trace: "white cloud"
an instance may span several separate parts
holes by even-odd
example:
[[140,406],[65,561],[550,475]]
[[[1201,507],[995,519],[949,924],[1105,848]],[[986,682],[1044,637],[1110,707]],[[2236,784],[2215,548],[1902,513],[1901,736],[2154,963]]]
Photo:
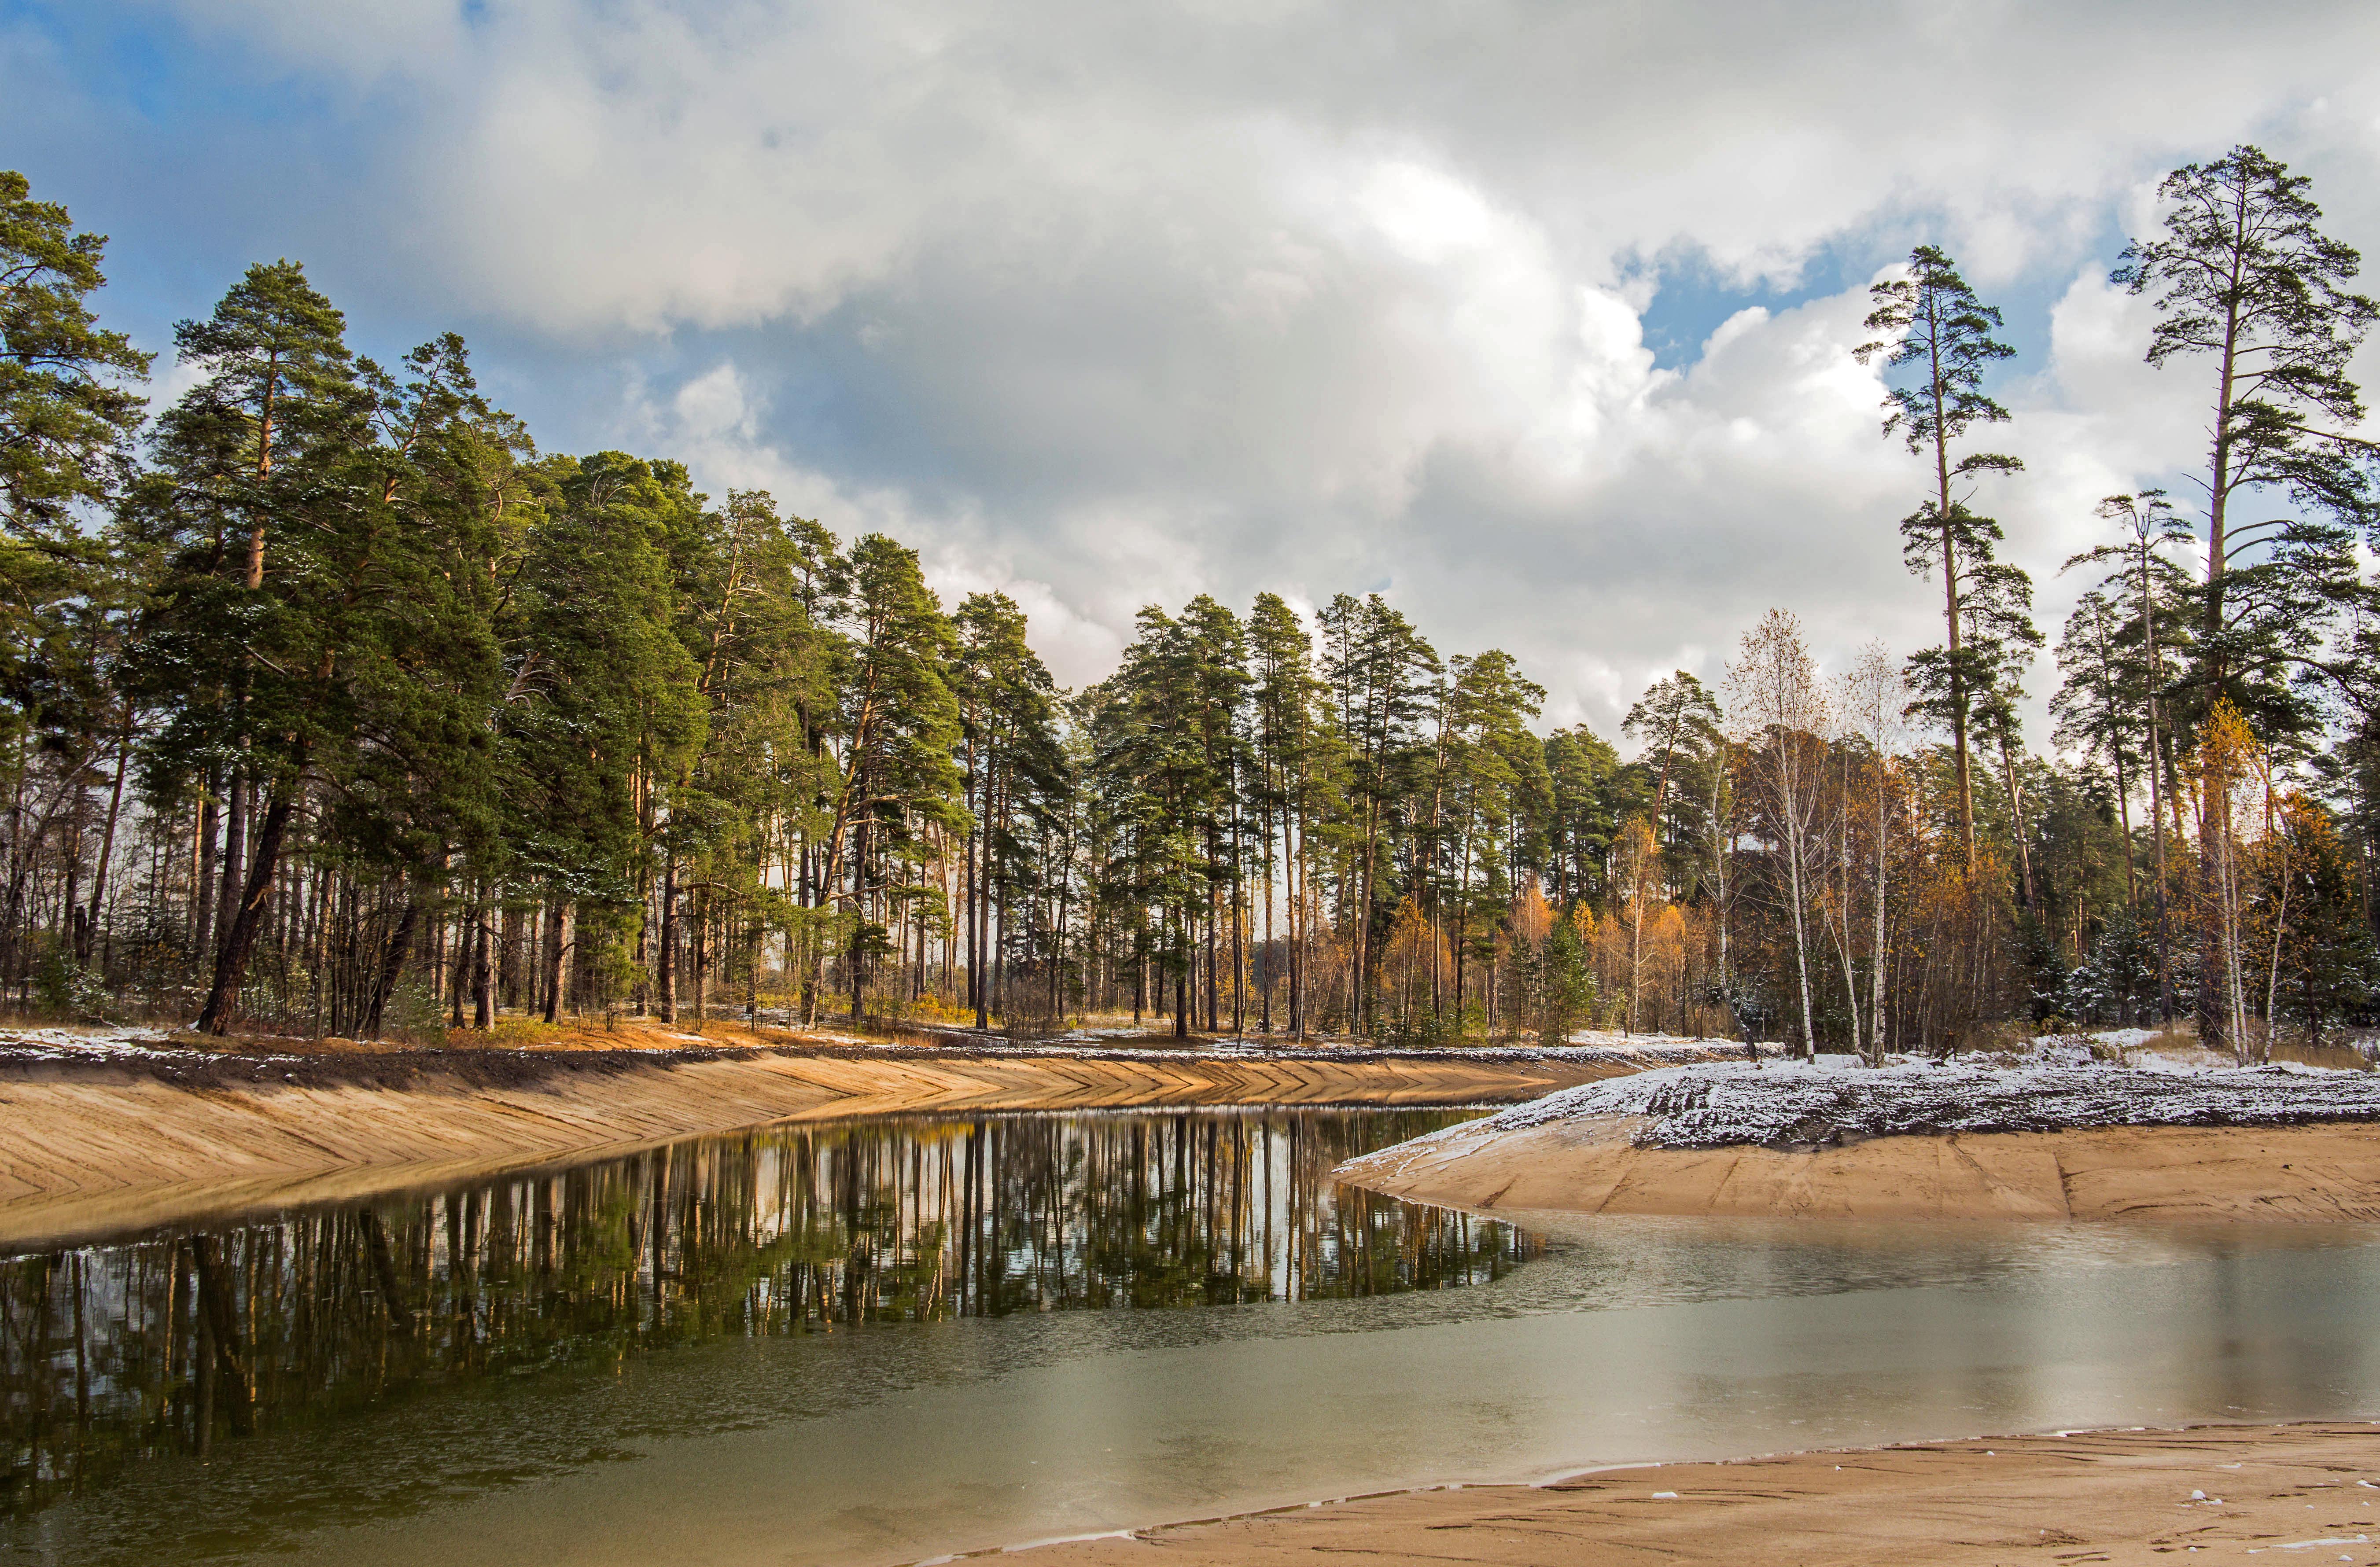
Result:
[[1864,287],[1730,315],[1682,370],[1657,370],[1643,323],[1670,260],[1742,287],[1866,269],[1924,237],[1950,244],[1986,289],[2047,301],[2046,353],[2009,386],[2006,445],[2029,468],[1988,494],[2055,626],[2072,590],[2055,567],[2095,536],[2091,503],[2187,463],[2199,437],[2189,374],[2141,366],[2144,308],[2104,284],[2113,237],[2145,225],[2161,170],[2252,135],[2313,171],[2342,234],[2380,244],[2380,12],[2364,6],[1436,6],[1415,0],[1122,7],[1076,0],[679,4],[665,0],[492,0],[467,22],[448,0],[385,5],[334,29],[293,0],[157,0],[207,34],[276,53],[374,127],[352,219],[386,235],[385,295],[471,315],[558,362],[642,367],[626,406],[546,443],[659,443],[714,486],[758,485],[845,533],[878,527],[916,543],[949,591],[1001,585],[1033,611],[1036,638],[1071,683],[1103,674],[1141,601],[1387,589],[1447,651],[1507,645],[1555,692],[1549,717],[1613,725],[1645,679],[1679,664],[1705,672],[1769,603],[1797,608],[1821,645],[1847,650],[1881,633],[1904,651],[1933,636],[1931,591],[1902,573],[1893,525],[1920,488],[1914,461],[1877,435],[1877,378],[1854,363]]

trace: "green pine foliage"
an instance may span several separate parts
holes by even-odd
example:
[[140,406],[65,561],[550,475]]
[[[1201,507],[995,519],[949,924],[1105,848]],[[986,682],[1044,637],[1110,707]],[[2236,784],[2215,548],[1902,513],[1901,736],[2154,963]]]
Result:
[[2003,528],[1971,505],[1982,477],[2022,471],[2021,460],[1999,453],[1952,451],[1973,427],[2008,422],[2010,415],[1983,389],[1985,370],[2015,351],[1992,335],[2003,326],[1999,310],[1982,302],[1939,248],[1921,245],[1911,253],[1906,275],[1874,285],[1865,329],[1883,334],[1856,350],[1862,362],[1876,360],[1912,378],[1888,386],[1883,432],[1900,435],[1910,454],[1925,457],[1932,471],[1931,493],[1900,522],[1904,562],[1912,575],[1934,577],[1943,591],[1946,642],[1912,657],[1909,676],[1918,711],[1950,735],[1957,768],[1961,829],[1972,852],[1974,841],[1971,743],[1978,715],[1998,738],[2008,723],[2022,663],[2041,639],[2031,621],[2031,583],[2024,571],[1996,559]]

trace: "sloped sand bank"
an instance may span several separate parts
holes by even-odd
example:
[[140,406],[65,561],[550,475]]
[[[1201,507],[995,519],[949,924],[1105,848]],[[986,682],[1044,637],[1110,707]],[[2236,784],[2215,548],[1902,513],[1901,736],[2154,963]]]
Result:
[[623,1051],[398,1052],[358,1059],[256,1055],[18,1061],[0,1069],[0,1245],[24,1245],[300,1202],[340,1199],[785,1121],[885,1113],[1216,1104],[1408,1105],[1520,1099],[1648,1063],[1621,1055],[1564,1057],[1376,1051],[1216,1054],[1156,1051],[1062,1053],[883,1047],[875,1049],[689,1051],[679,1056]]
[[1339,1178],[1390,1195],[1457,1209],[1592,1213],[1886,1219],[2380,1221],[2380,1125],[2365,1123],[2270,1127],[2113,1126],[2066,1131],[1888,1136],[1805,1151],[1754,1146],[1682,1148],[1638,1146],[1634,1117],[1560,1120],[1510,1130],[1483,1123],[1381,1150],[1340,1167]]
[[1496,1567],[1817,1563],[1859,1567],[1973,1567],[2038,1561],[2143,1564],[2198,1555],[2226,1561],[2269,1550],[2274,1561],[2380,1561],[2380,1428],[2326,1424],[2026,1437],[1605,1471],[1548,1487],[1491,1486],[1390,1495],[1047,1548],[1026,1559],[1051,1567],[1121,1567],[1156,1561],[1173,1567],[1360,1561],[1461,1561]]

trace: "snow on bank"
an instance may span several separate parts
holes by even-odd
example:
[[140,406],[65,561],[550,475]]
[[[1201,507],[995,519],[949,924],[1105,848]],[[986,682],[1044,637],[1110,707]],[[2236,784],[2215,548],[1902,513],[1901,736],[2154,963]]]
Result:
[[155,1027],[101,1026],[89,1027],[38,1026],[0,1028],[0,1047],[19,1059],[61,1059],[135,1053],[195,1053],[168,1044],[168,1031]]
[[[79,1028],[49,1026],[0,1028],[0,1059],[11,1063],[53,1062],[124,1063],[187,1062],[203,1063],[222,1058],[223,1052],[174,1041],[195,1038],[186,1031],[138,1026],[101,1026]],[[243,1059],[258,1062],[294,1062],[302,1058],[290,1054],[251,1051],[241,1052]]]
[[1663,1067],[1562,1090],[1457,1129],[1467,1142],[1487,1134],[1600,1116],[1635,1118],[1631,1140],[1642,1148],[1707,1148],[1737,1145],[1806,1146],[1897,1135],[2046,1131],[2115,1125],[2282,1125],[2323,1122],[2380,1120],[2380,1074],[2280,1064],[2252,1068],[2119,1066],[2086,1062],[2084,1051],[2070,1047],[2046,1049],[2037,1058],[2015,1066],[1901,1062],[1869,1070],[1849,1056],[1821,1057],[1818,1062],[1728,1063]]

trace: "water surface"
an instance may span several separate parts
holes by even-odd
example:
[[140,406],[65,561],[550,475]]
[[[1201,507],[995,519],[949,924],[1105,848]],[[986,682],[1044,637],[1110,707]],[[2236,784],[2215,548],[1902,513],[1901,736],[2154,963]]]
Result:
[[1524,1476],[1605,1464],[2070,1426],[2380,1415],[2380,1348],[2370,1343],[2380,1249],[2361,1227],[2180,1230],[1542,1219],[1524,1230],[1335,1187],[1336,1160],[1448,1122],[1459,1112],[1206,1111],[877,1121],[704,1140],[577,1169],[0,1262],[0,1394],[8,1466],[0,1549],[13,1559],[104,1563],[266,1561],[374,1563],[882,1561],[1418,1483]]

